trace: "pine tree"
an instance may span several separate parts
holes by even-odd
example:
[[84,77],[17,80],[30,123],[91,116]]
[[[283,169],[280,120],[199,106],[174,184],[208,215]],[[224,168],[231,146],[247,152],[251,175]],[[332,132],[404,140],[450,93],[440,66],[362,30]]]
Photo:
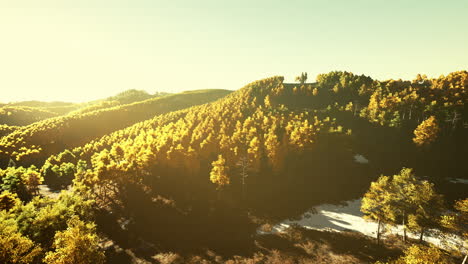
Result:
[[295,80],[299,82],[302,86],[305,83],[308,77],[307,78],[307,74],[306,72],[302,72],[301,75],[296,77]]
[[12,193],[9,191],[2,191],[4,192],[0,193],[0,211],[5,210],[7,211],[13,208],[15,205],[20,203],[20,201],[16,193]]
[[35,263],[34,260],[37,260],[37,257],[41,254],[42,250],[40,246],[35,245],[35,243],[27,237],[22,235],[18,230],[17,223],[12,219],[7,219],[0,217],[0,263],[16,263],[20,264]]
[[226,186],[230,184],[230,179],[228,175],[227,174],[228,167],[226,165],[226,161],[223,157],[222,155],[218,155],[218,159],[217,160],[212,162],[212,169],[210,175],[210,181],[215,184],[217,185],[217,189],[221,189]]
[[68,229],[56,233],[53,245],[55,251],[47,253],[44,262],[48,264],[84,264],[93,263],[100,264],[104,263],[105,257],[103,253],[99,249],[99,239],[95,232],[95,225],[90,223],[85,223],[76,217],[74,217],[68,221]]
[[368,219],[375,220],[378,222],[377,231],[376,235],[377,243],[380,243],[380,232],[382,224],[389,221],[390,204],[391,206],[390,199],[391,197],[389,192],[390,186],[390,177],[381,175],[376,181],[371,183],[369,190],[365,194],[362,200],[361,209],[365,216],[364,217]]
[[437,122],[435,117],[434,116],[430,116],[430,117],[422,122],[421,123],[414,131],[415,138],[414,136],[413,141],[417,146],[425,146],[430,144],[434,142],[436,139],[440,130]]
[[408,223],[409,229],[420,232],[420,242],[422,242],[425,230],[432,227],[439,227],[439,222],[438,220],[444,210],[444,202],[442,196],[435,191],[434,184],[430,183],[426,181],[422,181],[418,183],[411,201],[414,205],[414,211],[409,214]]
[[464,257],[463,264],[468,260],[468,198],[457,201],[454,206],[455,210],[456,211],[442,216],[441,221],[442,226],[451,233],[460,236],[462,239],[461,243],[457,245],[454,245],[456,250],[465,255]]

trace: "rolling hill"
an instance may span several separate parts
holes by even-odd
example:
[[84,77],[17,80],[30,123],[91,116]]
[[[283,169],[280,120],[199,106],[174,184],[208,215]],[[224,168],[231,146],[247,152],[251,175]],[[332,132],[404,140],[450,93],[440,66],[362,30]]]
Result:
[[[468,175],[464,160],[468,154],[467,98],[468,72],[460,71],[434,79],[418,76],[413,81],[395,80],[381,81],[347,72],[332,72],[317,76],[316,82],[285,83],[281,75],[253,82],[234,92],[223,90],[202,90],[164,96],[122,105],[119,101],[106,100],[63,116],[46,119],[23,127],[1,126],[7,135],[0,139],[1,162],[6,169],[0,170],[0,187],[13,192],[26,203],[12,209],[10,218],[20,227],[27,226],[21,233],[49,250],[54,232],[62,232],[67,226],[64,219],[75,217],[96,221],[100,233],[116,246],[107,248],[110,262],[137,256],[153,261],[158,252],[176,252],[189,259],[216,258],[218,263],[225,257],[237,263],[252,261],[312,261],[321,255],[330,262],[332,258],[323,244],[324,239],[336,245],[342,242],[368,252],[364,260],[359,254],[345,253],[357,263],[376,260],[375,256],[397,256],[401,253],[356,234],[307,231],[294,226],[281,235],[258,235],[258,229],[291,217],[297,217],[314,205],[360,198],[380,174],[393,175],[403,167],[410,168],[436,184],[437,191],[445,195],[449,204],[466,196],[466,191],[447,186],[448,177],[462,178]],[[73,188],[51,200],[34,198],[29,204],[34,189],[28,188],[33,177],[43,177],[50,187],[60,189]],[[355,156],[367,157],[365,164],[355,162]],[[296,252],[298,247],[307,249],[307,254]],[[121,247],[128,247],[123,257]],[[16,162],[8,165],[11,156]],[[30,226],[28,221],[40,224]]]
[[20,128],[0,139],[0,152],[2,157],[2,161],[9,160],[10,157],[22,164],[28,165],[35,164],[40,166],[45,159],[51,155],[60,152],[65,149],[76,147],[93,139],[99,137],[116,130],[124,128],[130,125],[153,117],[157,115],[208,102],[219,98],[229,93],[231,91],[221,90],[208,90],[210,91],[188,92],[157,98],[152,98],[144,101],[86,112],[56,117],[48,119]]

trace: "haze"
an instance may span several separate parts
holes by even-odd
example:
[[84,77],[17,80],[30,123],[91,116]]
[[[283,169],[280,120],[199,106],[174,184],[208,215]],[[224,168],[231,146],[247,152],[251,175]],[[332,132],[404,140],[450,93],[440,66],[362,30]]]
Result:
[[60,100],[77,102],[101,98],[129,89],[142,89],[152,93],[156,91],[175,92],[186,90],[213,88],[238,89],[250,81],[274,75],[284,75],[289,82],[300,72],[307,71],[310,77],[334,70],[344,70],[359,74],[363,73],[379,79],[394,78],[412,79],[419,72],[432,77],[468,68],[468,21],[466,1],[318,1],[234,1],[79,1],[1,1],[0,6],[0,102],[26,100]]

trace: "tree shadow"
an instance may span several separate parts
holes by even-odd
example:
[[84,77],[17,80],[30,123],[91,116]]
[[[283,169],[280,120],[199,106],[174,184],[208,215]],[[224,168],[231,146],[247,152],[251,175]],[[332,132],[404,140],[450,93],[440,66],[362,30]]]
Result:
[[257,238],[257,244],[262,250],[270,252],[274,250],[284,251],[297,256],[315,259],[327,259],[331,255],[350,256],[357,259],[361,262],[368,263],[372,263],[378,260],[384,260],[396,257],[402,255],[402,249],[395,247],[391,247],[383,244],[377,245],[375,240],[355,232],[336,232],[309,230],[304,228],[292,227],[282,234],[277,234],[263,235]]
[[[122,248],[130,249],[136,257],[145,259],[149,261],[155,261],[151,258],[159,252],[177,252],[184,255],[204,255],[209,249],[222,257],[231,257],[235,255],[252,255],[255,248],[254,241],[257,225],[253,224],[245,210],[231,207],[226,204],[220,203],[213,206],[204,202],[193,202],[190,210],[182,210],[173,203],[156,199],[150,194],[144,191],[137,186],[127,186],[127,193],[125,201],[124,210],[118,214],[112,215],[108,213],[100,216],[98,224],[102,232]],[[122,258],[122,254],[116,257]]]

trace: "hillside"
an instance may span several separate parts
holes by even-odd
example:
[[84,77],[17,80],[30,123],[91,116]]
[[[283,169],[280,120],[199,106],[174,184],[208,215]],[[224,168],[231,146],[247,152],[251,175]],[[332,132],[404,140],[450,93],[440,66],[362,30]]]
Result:
[[[467,100],[468,72],[460,71],[433,80],[419,75],[413,81],[393,80],[381,81],[347,72],[333,72],[319,75],[314,83],[285,83],[281,75],[253,82],[234,92],[222,90],[207,90],[193,91],[122,105],[108,101],[99,105],[103,109],[78,111],[68,115],[44,120],[25,127],[4,128],[13,132],[0,139],[1,161],[11,166],[1,171],[1,188],[16,194],[24,203],[11,208],[10,217],[23,230],[22,234],[44,248],[50,249],[53,234],[67,228],[66,219],[76,218],[97,223],[97,233],[106,238],[106,255],[109,262],[127,263],[129,259],[158,263],[171,258],[193,262],[222,263],[228,260],[232,263],[264,262],[269,263],[328,263],[366,263],[401,255],[407,247],[388,238],[385,245],[358,234],[306,230],[293,226],[282,234],[259,235],[258,230],[287,219],[298,217],[315,205],[359,198],[383,175],[397,175],[403,167],[414,168],[415,172],[436,185],[420,180],[414,182],[436,190],[446,196],[447,208],[451,208],[455,200],[466,198],[466,191],[447,184],[449,178],[466,178],[468,171],[463,161],[468,154]],[[30,180],[37,176],[52,188],[63,189],[72,187],[72,191],[64,192],[55,200],[30,200],[34,195]],[[429,227],[429,222],[411,218],[411,228]],[[365,156],[370,163],[361,164],[354,161],[356,153]],[[11,156],[17,161],[16,167],[8,163]],[[64,208],[86,208],[75,212]],[[37,165],[26,169],[17,165]],[[45,223],[56,223],[50,230]],[[398,215],[392,223],[402,220]],[[27,221],[40,224],[29,226]]]
[[57,113],[46,110],[39,108],[22,106],[20,107],[5,106],[0,108],[0,124],[8,125],[13,126],[22,126],[26,125],[45,119],[57,116]]
[[[406,166],[417,167],[428,158],[439,158],[442,154],[448,157],[439,161],[438,166],[445,166],[459,172],[465,170],[458,161],[468,149],[463,147],[450,151],[452,144],[467,146],[466,128],[463,124],[466,120],[466,92],[467,72],[454,73],[440,79],[426,81],[433,85],[421,86],[418,82],[391,81],[379,82],[365,76],[357,76],[343,71],[318,76],[317,83],[300,85],[283,84],[280,76],[253,83],[218,102],[159,117],[114,133],[83,146],[81,156],[90,163],[92,155],[107,149],[110,153],[115,148],[123,149],[120,159],[131,163],[136,156],[139,162],[157,157],[158,161],[150,164],[161,162],[163,167],[177,167],[181,175],[187,175],[180,163],[170,160],[172,156],[184,161],[191,174],[195,174],[192,162],[198,167],[208,169],[210,163],[221,153],[226,160],[226,165],[234,171],[237,161],[243,157],[248,157],[252,173],[268,170],[267,174],[273,173],[284,174],[288,170],[274,160],[288,160],[284,157],[316,148],[324,143],[316,138],[319,134],[325,137],[341,135],[344,143],[352,147],[352,151],[372,156],[376,166],[386,163],[382,169]],[[440,122],[440,135],[432,146],[421,149],[412,142],[413,132],[423,118],[434,115],[440,120],[448,119],[455,113],[460,116],[456,122]],[[432,176],[438,176],[438,171],[432,171]],[[201,175],[210,174],[205,170]],[[145,163],[138,166],[145,168]]]
[[168,93],[158,92],[152,95],[144,91],[140,90],[131,89],[103,99],[80,103],[56,102],[27,101],[13,102],[6,104],[0,104],[0,124],[12,126],[23,126],[49,118],[67,114],[81,114],[120,105],[128,104],[149,99],[168,95]]
[[[441,171],[451,172],[454,177],[463,177],[467,169],[462,162],[468,151],[466,132],[466,100],[467,72],[458,72],[433,80],[425,80],[426,84],[417,79],[413,82],[397,80],[379,81],[345,72],[334,72],[318,76],[315,84],[284,84],[280,76],[255,82],[217,102],[156,117],[83,144],[73,151],[73,158],[66,158],[76,165],[81,158],[94,171],[83,179],[92,187],[96,184],[106,187],[106,181],[121,182],[116,186],[127,186],[128,174],[139,175],[135,181],[151,181],[150,189],[164,187],[164,194],[180,201],[187,199],[186,195],[201,195],[203,200],[210,200],[209,196],[217,195],[212,181],[221,187],[230,186],[223,192],[234,201],[241,198],[265,210],[279,190],[288,192],[288,198],[275,201],[275,206],[279,203],[289,204],[299,198],[304,207],[323,200],[353,198],[367,186],[370,180],[380,173],[393,173],[397,168],[406,167],[414,168],[421,174],[439,182],[444,176]],[[437,140],[419,146],[412,141],[414,131],[423,119],[433,115],[443,121],[454,115],[460,115],[454,122],[440,122]],[[210,180],[212,164],[215,160],[227,168],[223,180]],[[365,168],[354,165],[351,157],[358,152],[372,158],[372,166]],[[59,166],[65,153],[50,158],[47,166]],[[239,176],[242,166],[248,167],[248,180]],[[313,190],[316,194],[304,201],[303,196]],[[256,199],[250,198],[247,190],[254,190]],[[332,193],[321,193],[330,188],[336,188]],[[120,170],[126,177],[116,179]],[[333,168],[329,166],[330,162],[340,165]],[[311,177],[310,170],[319,176]],[[438,161],[427,165],[428,160]],[[193,189],[194,181],[199,189]],[[341,193],[340,198],[333,193]],[[156,173],[158,181],[153,178]],[[303,209],[299,204],[298,211]]]
[[[71,148],[76,147],[93,139],[104,135],[111,132],[150,118],[156,115],[173,111],[191,106],[208,102],[219,98],[229,93],[229,91],[221,90],[210,90],[197,93],[184,93],[158,98],[154,98],[139,102],[91,111],[52,118],[31,124],[31,125],[19,128],[12,133],[0,139],[0,153],[3,162],[11,157],[21,164],[29,165],[32,164],[41,165],[44,160],[52,154],[55,154],[67,148]],[[3,167],[7,164],[3,163]]]

